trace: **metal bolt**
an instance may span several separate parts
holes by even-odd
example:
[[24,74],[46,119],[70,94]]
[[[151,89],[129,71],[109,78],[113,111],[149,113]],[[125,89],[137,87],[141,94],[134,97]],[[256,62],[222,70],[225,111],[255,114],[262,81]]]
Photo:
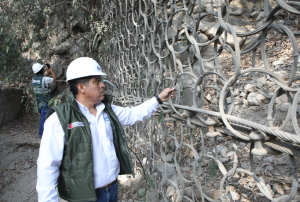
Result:
[[257,130],[253,130],[250,134],[249,136],[251,140],[254,140],[254,147],[256,147],[251,150],[251,152],[252,154],[260,156],[265,155],[267,154],[267,150],[262,146],[262,141],[260,140],[264,140],[266,138],[266,134],[261,131]]

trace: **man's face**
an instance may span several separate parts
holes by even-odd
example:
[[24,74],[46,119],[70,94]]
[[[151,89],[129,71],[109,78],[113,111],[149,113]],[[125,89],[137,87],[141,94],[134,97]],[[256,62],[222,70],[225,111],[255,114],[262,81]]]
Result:
[[102,101],[104,98],[105,85],[102,81],[102,79],[100,76],[96,76],[92,78],[89,81],[88,85],[85,85],[85,92],[84,97],[89,100],[95,104],[96,104]]

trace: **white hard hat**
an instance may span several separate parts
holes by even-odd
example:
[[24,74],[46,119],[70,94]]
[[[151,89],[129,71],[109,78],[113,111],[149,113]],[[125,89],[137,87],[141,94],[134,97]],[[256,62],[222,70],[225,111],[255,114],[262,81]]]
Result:
[[34,73],[36,73],[40,71],[43,67],[44,66],[39,63],[35,63],[34,65],[33,63],[32,69]]
[[105,76],[106,74],[102,72],[100,65],[93,59],[88,57],[81,57],[74,60],[69,64],[66,74],[67,81],[73,80],[74,79],[86,77],[91,76]]

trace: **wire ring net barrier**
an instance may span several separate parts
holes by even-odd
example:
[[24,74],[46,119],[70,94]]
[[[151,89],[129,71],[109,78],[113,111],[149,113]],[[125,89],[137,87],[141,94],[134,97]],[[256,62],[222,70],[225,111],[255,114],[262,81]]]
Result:
[[[297,38],[300,33],[281,23],[277,23],[280,11],[298,16],[300,12],[300,3],[295,1],[287,1],[278,0],[272,4],[268,1],[264,0],[264,22],[256,28],[249,31],[242,31],[230,23],[232,2],[227,0],[206,2],[193,0],[187,1],[162,1],[138,0],[101,1],[103,15],[106,20],[114,25],[113,38],[110,42],[113,51],[102,55],[102,62],[110,78],[105,83],[108,91],[116,96],[115,103],[124,106],[133,106],[151,98],[167,87],[176,88],[176,98],[160,106],[157,112],[150,119],[132,126],[125,127],[128,143],[133,155],[133,160],[136,167],[140,167],[155,188],[157,194],[165,201],[223,201],[235,200],[233,194],[237,192],[238,198],[252,201],[257,199],[275,201],[290,201],[299,199],[297,160],[300,155],[300,131],[297,118],[298,101],[300,97],[299,76],[297,71],[298,53]],[[268,37],[274,31],[287,38],[292,48],[291,63],[287,66],[287,73],[284,78],[278,74],[270,63],[268,48]],[[287,111],[284,119],[276,120],[277,107],[276,101],[284,96],[287,97]],[[210,39],[204,40],[205,22],[215,22],[215,31]],[[282,179],[289,181],[289,189],[278,196],[279,190],[275,190]],[[248,84],[255,90],[249,90],[247,99],[239,98],[237,89],[245,89]],[[256,41],[250,47],[241,48],[245,39],[256,35]],[[285,173],[281,169],[278,158],[286,158]],[[251,96],[259,103],[253,108],[250,104]],[[259,119],[254,119],[255,113],[262,111],[267,113],[261,113]],[[251,65],[245,65],[244,59],[249,60]],[[268,162],[264,157],[274,159]],[[268,85],[263,80],[268,81],[272,85]],[[229,60],[231,65],[226,65]]]

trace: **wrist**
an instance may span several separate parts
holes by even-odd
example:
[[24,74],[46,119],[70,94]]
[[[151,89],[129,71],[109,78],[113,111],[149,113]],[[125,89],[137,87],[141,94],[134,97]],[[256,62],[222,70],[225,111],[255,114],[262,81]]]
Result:
[[159,104],[163,104],[163,103],[159,96],[157,95],[155,95],[156,99]]

